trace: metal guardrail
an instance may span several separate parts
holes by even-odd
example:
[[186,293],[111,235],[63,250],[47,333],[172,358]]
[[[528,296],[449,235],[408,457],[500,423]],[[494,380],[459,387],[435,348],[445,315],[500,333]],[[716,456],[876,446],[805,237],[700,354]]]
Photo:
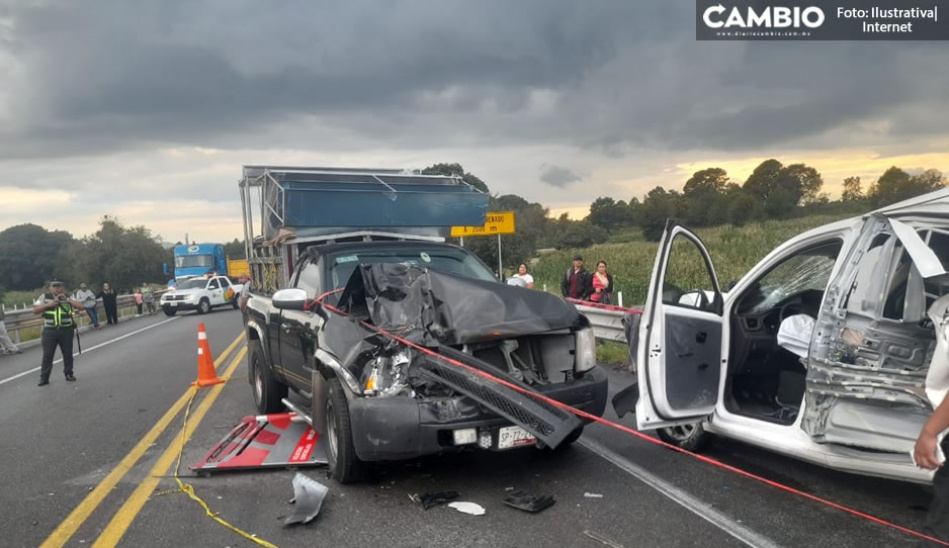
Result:
[[638,309],[596,304],[569,298],[567,300],[573,303],[579,312],[587,317],[593,327],[596,339],[613,341],[627,344],[626,327],[623,319],[628,315],[639,315],[643,312]]
[[[5,316],[4,323],[10,337],[18,346],[39,339],[31,337],[27,339],[21,336],[21,331],[32,329],[42,329],[43,319],[41,315],[34,314],[30,306],[19,310],[5,310]],[[129,313],[129,310],[135,310],[135,302],[134,295],[117,295],[117,314],[120,319],[124,317],[135,316],[135,313]],[[81,331],[92,325],[87,314],[78,312],[74,315],[78,326]],[[103,305],[100,299],[97,303],[97,308],[100,324],[107,323]],[[157,303],[165,289],[160,291],[154,291],[156,309],[161,310]]]
[[624,327],[622,322],[625,313],[621,311],[608,310],[576,304],[577,310],[588,318],[593,326],[595,335],[597,339],[614,341],[623,343],[627,343]]

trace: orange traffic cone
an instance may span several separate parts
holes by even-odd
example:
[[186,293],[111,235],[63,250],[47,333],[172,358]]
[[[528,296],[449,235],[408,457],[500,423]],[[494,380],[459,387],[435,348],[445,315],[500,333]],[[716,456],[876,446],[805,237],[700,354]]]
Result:
[[198,329],[198,379],[190,385],[194,386],[205,387],[225,382],[217,377],[207,337],[203,323],[200,323]]

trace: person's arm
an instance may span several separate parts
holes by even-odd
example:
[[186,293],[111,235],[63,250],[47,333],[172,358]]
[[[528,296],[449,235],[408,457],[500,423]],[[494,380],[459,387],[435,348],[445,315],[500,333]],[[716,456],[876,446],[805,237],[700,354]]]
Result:
[[531,289],[535,288],[534,287],[534,281],[532,276],[528,274],[527,277],[528,275],[527,287]]
[[42,296],[40,299],[42,302],[34,305],[33,310],[34,314],[41,314],[46,311],[58,306],[58,302],[54,301],[45,301]]
[[937,461],[938,434],[949,428],[949,397],[947,397],[935,410],[922,429],[914,447],[914,459],[918,467],[929,469],[935,469],[941,467],[944,463]]

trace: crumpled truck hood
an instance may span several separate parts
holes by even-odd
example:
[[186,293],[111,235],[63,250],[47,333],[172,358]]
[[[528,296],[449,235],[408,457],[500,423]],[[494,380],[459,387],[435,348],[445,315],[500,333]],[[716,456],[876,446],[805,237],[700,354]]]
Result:
[[388,331],[399,333],[408,340],[423,345],[457,345],[492,339],[502,339],[561,330],[576,330],[590,325],[587,319],[577,311],[576,307],[557,296],[545,292],[512,286],[497,282],[472,279],[442,272],[401,264],[378,263],[358,266],[348,282],[339,301],[340,307],[349,312],[368,315],[373,324]]

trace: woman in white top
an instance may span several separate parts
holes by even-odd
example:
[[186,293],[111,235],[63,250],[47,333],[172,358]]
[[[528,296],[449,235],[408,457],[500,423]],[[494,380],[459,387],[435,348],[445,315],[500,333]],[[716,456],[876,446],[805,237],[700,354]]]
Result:
[[514,277],[519,278],[525,281],[528,288],[534,288],[534,280],[532,276],[528,272],[527,265],[523,263],[519,265],[517,274],[514,275]]

